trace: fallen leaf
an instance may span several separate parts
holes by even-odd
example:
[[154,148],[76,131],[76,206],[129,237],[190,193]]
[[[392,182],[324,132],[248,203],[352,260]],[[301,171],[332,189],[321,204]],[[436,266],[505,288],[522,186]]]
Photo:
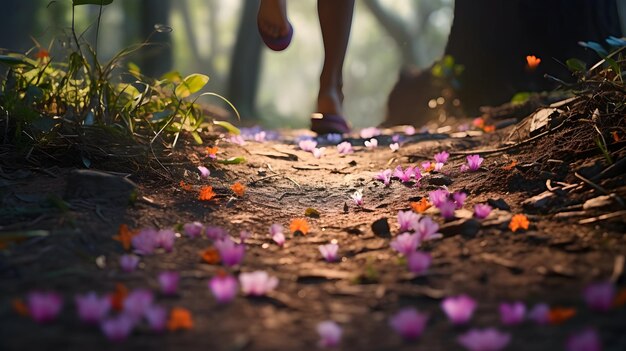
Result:
[[23,300],[19,298],[16,298],[12,300],[12,307],[15,312],[19,315],[25,317],[29,316],[30,314],[29,310],[27,306]]
[[192,317],[190,311],[184,308],[174,307],[170,312],[170,316],[167,324],[167,328],[169,331],[184,330],[193,329],[193,322]]
[[209,201],[214,198],[216,194],[213,190],[212,186],[205,186],[200,189],[200,193],[199,194],[198,199],[202,201]]
[[573,308],[561,308],[558,307],[550,309],[548,316],[549,323],[557,325],[560,324],[570,319],[576,315],[576,310]]
[[219,252],[215,247],[210,247],[200,253],[200,255],[203,261],[211,265],[214,265],[220,262],[220,257]]
[[110,295],[110,300],[112,309],[116,311],[120,311],[123,310],[124,301],[126,298],[128,294],[128,290],[124,284],[120,283],[116,283],[116,285],[114,293]]
[[507,165],[502,167],[502,169],[506,171],[510,171],[517,165],[517,161],[515,160],[514,160],[509,164]]
[[512,217],[512,218],[509,224],[509,229],[510,227],[511,231],[516,232],[519,228],[526,230],[529,228],[530,223],[527,217],[523,214],[517,214]]
[[189,184],[188,184],[181,180],[179,184],[180,188],[185,191],[192,191],[192,186]]
[[293,233],[299,232],[305,235],[308,233],[309,229],[308,223],[306,219],[304,218],[296,218],[291,221],[290,226],[290,231]]
[[245,192],[245,186],[240,183],[241,182],[236,182],[229,188],[239,197],[243,197],[243,196]]
[[128,226],[127,224],[121,224],[119,227],[117,235],[113,236],[113,239],[120,242],[122,245],[124,249],[128,251],[131,247],[131,242],[132,238],[138,234],[138,231],[131,231]]
[[432,206],[424,196],[420,201],[416,202],[411,202],[410,205],[414,212],[418,213],[422,213],[424,212]]

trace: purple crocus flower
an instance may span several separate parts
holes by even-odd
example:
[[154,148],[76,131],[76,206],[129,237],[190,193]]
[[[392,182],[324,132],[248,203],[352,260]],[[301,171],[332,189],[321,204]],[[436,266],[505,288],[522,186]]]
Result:
[[[226,139],[229,142],[237,145],[244,146],[246,143],[244,139],[241,135],[231,135],[230,138]],[[214,155],[210,155],[208,156],[214,159],[217,157]]]
[[98,324],[108,313],[111,307],[110,297],[106,296],[100,297],[94,292],[92,291],[83,295],[75,295],[75,301],[76,309],[80,320],[88,324]]
[[351,196],[351,197],[354,202],[356,206],[360,207],[364,204],[362,192],[360,190],[356,190]]
[[484,159],[482,158],[478,155],[469,155],[466,157],[467,161],[467,165],[469,170],[472,171],[477,171],[480,167]]
[[136,318],[125,313],[118,315],[118,316],[106,319],[101,322],[100,326],[103,333],[108,339],[114,342],[120,342],[125,340],[129,336],[133,329],[137,320]]
[[326,148],[324,147],[320,147],[322,148],[315,148],[311,151],[314,157],[318,159],[319,159],[324,155]]
[[410,254],[416,250],[420,243],[418,235],[409,233],[405,233],[398,235],[395,239],[391,241],[390,245],[393,249],[406,256],[410,255]]
[[420,164],[420,165],[422,169],[422,170],[426,171],[430,169],[431,167],[431,162],[429,161],[425,161]]
[[210,175],[210,170],[206,167],[202,166],[198,166],[197,169],[198,169],[200,173],[200,177],[203,178],[208,178]]
[[414,340],[420,337],[427,324],[428,319],[428,315],[420,312],[413,308],[405,308],[398,312],[390,319],[389,323],[392,328],[397,333],[405,340]]
[[148,255],[153,253],[158,246],[157,237],[157,230],[152,228],[144,228],[136,235],[131,239],[131,243],[133,247],[138,254],[144,255]]
[[282,247],[283,246],[285,242],[284,229],[282,225],[278,224],[272,224],[270,227],[270,235],[272,236],[272,240],[277,244]]
[[421,216],[412,211],[399,211],[397,217],[398,222],[399,226],[399,232],[403,232],[412,231],[416,229]]
[[401,182],[405,183],[411,181],[411,177],[414,175],[414,171],[413,167],[408,167],[404,172],[401,166],[397,166],[395,170],[394,171],[393,176],[398,178]]
[[159,274],[158,278],[159,284],[161,288],[162,293],[169,296],[177,294],[179,279],[180,281],[180,276],[178,272],[169,271],[167,272],[163,272]]
[[338,254],[337,256],[338,248],[339,248],[337,244],[333,243],[329,243],[329,244],[319,246],[319,250],[323,257],[327,262],[334,262],[338,260]]
[[230,267],[234,266],[238,264],[242,261],[245,251],[245,246],[242,244],[236,244],[230,237],[226,237],[226,238],[216,241],[215,244],[216,249],[218,250],[221,258],[224,265]]
[[364,143],[364,145],[368,148],[374,148],[378,147],[378,140],[374,138],[369,139],[371,140],[366,140]]
[[341,154],[349,154],[353,153],[353,148],[350,142],[343,142],[337,145],[337,151]]
[[381,135],[381,130],[375,127],[367,127],[369,128],[365,128],[360,131],[360,137],[363,139],[370,139],[377,136]]
[[164,229],[159,231],[158,231],[156,240],[158,247],[159,247],[163,248],[167,253],[172,252],[176,236],[175,232],[171,229]]
[[34,321],[41,324],[50,322],[57,318],[57,317],[61,311],[63,304],[63,299],[59,294],[51,292],[44,292],[32,291],[27,296],[26,303],[30,314]]
[[455,217],[456,204],[449,200],[447,200],[443,202],[436,206],[439,210],[442,217],[447,220],[452,219]]
[[541,303],[536,305],[529,311],[528,316],[529,319],[540,325],[545,325],[549,323],[549,317],[550,309],[548,305],[544,303]]
[[467,164],[462,164],[460,167],[460,172],[463,173],[468,172],[469,170],[469,166],[468,168]]
[[419,182],[422,177],[422,175],[420,169],[417,167],[413,167],[413,175],[417,183],[418,182]]
[[404,129],[404,133],[408,136],[414,135],[416,132],[415,128],[412,126],[406,126]]
[[299,145],[300,149],[304,151],[311,152],[316,148],[317,144],[317,142],[313,140],[307,139],[299,141]]
[[449,297],[443,300],[441,307],[446,314],[452,324],[459,325],[467,323],[471,318],[477,305],[476,301],[470,297],[466,295],[461,295],[454,297]]
[[442,238],[442,234],[437,232],[439,229],[438,223],[428,216],[423,216],[416,226],[416,233],[420,241],[426,241],[431,240],[438,239]]
[[249,273],[242,273],[239,275],[239,279],[242,291],[244,295],[253,296],[262,296],[271,291],[278,285],[278,280],[276,277],[270,276],[267,272],[263,271],[256,271]]
[[455,192],[452,196],[457,209],[458,209],[462,208],[464,204],[467,197],[467,194],[463,192]]
[[588,328],[590,329],[583,330],[570,335],[566,342],[566,351],[601,351],[602,349],[601,340],[598,334],[595,330]]
[[442,163],[438,162],[434,164],[433,172],[434,171],[440,172],[444,165],[444,163]]
[[474,217],[478,218],[479,219],[484,219],[488,217],[492,210],[492,207],[486,204],[476,204],[474,207]]
[[339,345],[341,340],[342,333],[342,329],[338,324],[333,321],[322,321],[317,326],[317,331],[320,337],[318,344],[320,347],[325,348],[335,347]]
[[438,208],[444,202],[448,201],[449,195],[449,191],[445,189],[441,188],[443,189],[440,189],[429,192],[429,200],[432,205]]
[[522,323],[524,320],[526,312],[526,307],[523,302],[519,302],[507,303],[501,303],[499,307],[500,316],[501,320],[504,325],[516,325]]
[[507,346],[512,336],[508,333],[501,332],[493,328],[481,329],[473,329],[458,337],[458,342],[469,351],[498,351]]
[[215,275],[209,282],[209,288],[216,299],[218,303],[227,303],[231,301],[236,297],[238,288],[238,284],[236,279],[232,276],[228,275]]
[[121,256],[120,255],[119,261],[120,267],[124,272],[129,273],[134,271],[137,267],[139,262],[140,262],[140,258],[136,255],[130,254],[125,254]]
[[152,306],[154,299],[154,297],[151,291],[143,289],[136,289],[129,293],[129,294],[125,299],[123,304],[123,308],[124,312],[138,320],[145,312],[148,307]]
[[443,151],[434,155],[434,158],[435,162],[445,164],[447,161],[449,157],[449,153],[445,151]]
[[184,234],[191,238],[195,238],[199,237],[204,229],[204,225],[199,222],[195,221],[193,222],[187,223],[183,225],[183,230]]
[[385,186],[389,186],[391,180],[392,172],[390,169],[386,169],[377,174],[374,178],[377,180],[383,181],[383,182]]
[[421,274],[425,273],[430,266],[432,261],[432,256],[428,253],[417,251],[415,251],[410,253],[407,257],[407,263],[409,270],[413,273],[417,274]]
[[215,241],[220,240],[228,236],[228,235],[227,231],[223,228],[218,226],[210,226],[206,228],[205,234],[207,238]]
[[583,294],[584,299],[590,309],[600,312],[605,312],[611,309],[614,298],[616,293],[616,289],[613,283],[609,282],[601,282],[599,283],[595,283],[588,286],[584,289]]
[[155,332],[162,332],[165,330],[167,323],[168,312],[166,308],[162,306],[154,305],[147,308],[144,313],[144,316],[151,330]]

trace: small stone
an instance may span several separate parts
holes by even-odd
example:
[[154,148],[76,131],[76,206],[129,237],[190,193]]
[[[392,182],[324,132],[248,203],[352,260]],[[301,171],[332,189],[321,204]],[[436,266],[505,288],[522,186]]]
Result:
[[494,208],[506,211],[510,211],[510,207],[506,202],[504,199],[500,198],[498,199],[488,199],[488,201],[487,201],[490,206]]
[[461,234],[460,235],[471,238],[475,236],[478,232],[481,226],[481,223],[475,219],[462,219],[446,223],[440,227],[440,231],[443,235],[447,237]]
[[103,172],[91,170],[74,170],[68,176],[64,197],[65,201],[75,199],[127,203],[131,200],[131,196],[136,189],[136,185],[127,178]]
[[451,178],[445,175],[441,174],[434,174],[429,177],[425,179],[426,183],[431,185],[442,186],[447,186],[452,184],[453,182]]
[[379,236],[380,237],[390,237],[390,227],[388,223],[388,218],[387,220],[386,216],[375,221],[371,226],[371,228],[375,235]]

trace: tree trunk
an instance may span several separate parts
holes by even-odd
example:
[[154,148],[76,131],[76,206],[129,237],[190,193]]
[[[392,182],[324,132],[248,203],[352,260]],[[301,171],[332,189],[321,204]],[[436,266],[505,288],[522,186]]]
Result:
[[240,113],[242,118],[250,120],[256,118],[255,102],[257,94],[260,72],[262,43],[259,36],[256,23],[258,5],[256,1],[244,1],[242,10],[241,21],[239,27],[235,46],[232,57],[229,75],[229,83],[226,97],[233,103]]
[[154,77],[158,77],[172,69],[173,61],[171,33],[167,32],[163,33],[155,31],[155,25],[158,24],[169,26],[170,22],[169,18],[170,12],[170,0],[141,0],[140,7],[140,30],[141,40],[149,39],[150,46],[144,51],[140,66],[144,74]]

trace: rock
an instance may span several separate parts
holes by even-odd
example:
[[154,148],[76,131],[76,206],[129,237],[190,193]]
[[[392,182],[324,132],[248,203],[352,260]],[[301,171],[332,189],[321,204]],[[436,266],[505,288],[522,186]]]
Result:
[[527,208],[542,209],[546,208],[554,199],[556,197],[554,193],[549,191],[545,191],[545,192],[527,199],[522,202],[522,205]]
[[447,236],[461,235],[465,237],[474,237],[478,232],[481,226],[480,222],[472,218],[473,219],[462,219],[451,222],[446,223],[440,227],[440,231],[444,236],[449,237]]
[[390,227],[388,223],[388,219],[385,217],[379,219],[372,223],[371,228],[375,235],[387,238],[391,236],[390,229]]
[[136,184],[124,177],[119,176],[103,172],[91,170],[73,170],[68,176],[64,197],[65,201],[74,199],[102,201],[117,203],[128,203],[136,188]]
[[506,202],[504,199],[500,198],[498,199],[488,199],[488,201],[487,201],[490,206],[496,209],[498,209],[506,211],[510,211],[510,207]]
[[429,177],[425,179],[425,183],[432,185],[441,186],[447,186],[452,184],[453,182],[451,178],[445,175],[441,174],[434,174]]

